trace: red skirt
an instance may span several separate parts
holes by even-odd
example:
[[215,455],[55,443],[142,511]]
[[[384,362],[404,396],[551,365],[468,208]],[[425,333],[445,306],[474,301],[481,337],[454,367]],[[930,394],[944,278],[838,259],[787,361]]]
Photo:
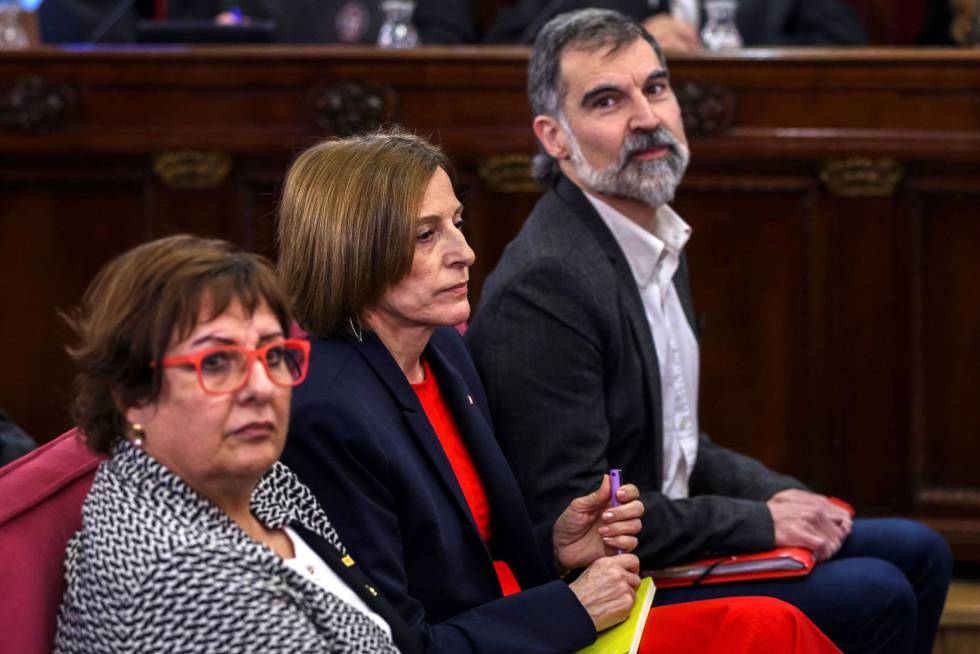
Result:
[[699,601],[654,608],[650,612],[639,650],[639,654],[750,654],[762,652],[769,654],[840,654],[840,650],[797,608],[780,600],[766,597],[735,597],[722,599]]

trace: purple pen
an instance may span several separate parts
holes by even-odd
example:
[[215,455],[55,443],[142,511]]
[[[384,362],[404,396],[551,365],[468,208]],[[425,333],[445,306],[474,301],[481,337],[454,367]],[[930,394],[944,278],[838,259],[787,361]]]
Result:
[[[611,504],[614,508],[620,505],[617,496],[621,483],[621,469],[613,468],[609,472],[611,483]],[[617,548],[616,553],[618,554],[622,554],[623,550]]]

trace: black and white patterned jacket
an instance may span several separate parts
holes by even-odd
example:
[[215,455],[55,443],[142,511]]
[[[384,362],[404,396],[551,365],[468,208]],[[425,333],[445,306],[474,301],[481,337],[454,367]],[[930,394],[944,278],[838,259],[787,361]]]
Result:
[[[123,441],[110,459],[101,464],[82,510],[82,527],[69,543],[66,559],[66,589],[58,620],[55,653],[77,654],[170,652],[251,653],[398,652],[388,638],[369,618],[285,566],[272,550],[246,536],[227,515],[142,451]],[[391,624],[395,640],[401,647],[399,620],[356,569],[339,563],[348,553],[312,494],[284,465],[277,463],[262,477],[252,496],[252,513],[269,528],[293,527],[348,584]]]

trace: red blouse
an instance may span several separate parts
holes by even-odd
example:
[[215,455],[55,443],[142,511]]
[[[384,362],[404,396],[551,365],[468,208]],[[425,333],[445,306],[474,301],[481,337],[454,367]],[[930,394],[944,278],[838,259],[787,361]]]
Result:
[[[428,419],[446,454],[480,534],[486,544],[492,536],[491,521],[491,510],[482,481],[466,445],[459,431],[455,420],[440,391],[439,386],[427,361],[423,360],[425,379],[420,384],[412,384],[413,389],[418,397]],[[507,563],[502,561],[493,561],[504,596],[520,591],[520,587]]]

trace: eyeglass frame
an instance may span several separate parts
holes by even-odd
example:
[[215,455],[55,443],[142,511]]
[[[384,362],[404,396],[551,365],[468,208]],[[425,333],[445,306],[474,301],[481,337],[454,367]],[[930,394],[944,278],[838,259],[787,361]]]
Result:
[[[164,368],[185,366],[190,365],[194,367],[199,386],[206,394],[217,396],[232,394],[237,392],[246,386],[249,380],[257,358],[262,362],[262,366],[270,382],[279,387],[288,388],[296,386],[303,382],[307,376],[309,368],[309,358],[311,346],[309,340],[293,338],[275,341],[256,348],[251,348],[235,345],[223,345],[211,347],[191,354],[178,356],[166,357],[160,361],[160,366]],[[204,383],[203,374],[201,363],[203,359],[217,352],[226,352],[234,351],[246,354],[245,373],[240,384],[232,389],[220,391],[209,390]],[[269,369],[269,365],[266,356],[270,348],[283,347],[299,347],[303,352],[304,358],[300,377],[291,383],[281,383],[275,380]],[[151,367],[156,367],[156,362],[151,362]]]

